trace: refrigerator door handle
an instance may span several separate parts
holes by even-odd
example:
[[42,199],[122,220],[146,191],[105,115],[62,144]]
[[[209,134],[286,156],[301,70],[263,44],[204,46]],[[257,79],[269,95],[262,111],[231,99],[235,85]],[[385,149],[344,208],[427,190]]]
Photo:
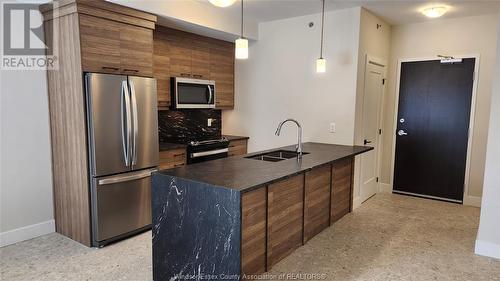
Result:
[[130,104],[130,100],[127,83],[126,81],[122,81],[121,94],[121,114],[122,136],[122,142],[125,165],[128,166],[130,165],[130,149],[131,131]]
[[137,148],[138,128],[138,117],[137,102],[134,84],[133,81],[129,80],[131,95],[132,114],[133,118],[133,130],[134,130],[133,134],[132,155],[132,165],[136,165],[137,161]]
[[157,169],[149,169],[151,170],[147,170],[135,173],[131,175],[113,176],[108,178],[100,179],[98,182],[99,185],[106,185],[119,183],[124,182],[141,179],[143,178],[150,177],[153,172],[157,171]]

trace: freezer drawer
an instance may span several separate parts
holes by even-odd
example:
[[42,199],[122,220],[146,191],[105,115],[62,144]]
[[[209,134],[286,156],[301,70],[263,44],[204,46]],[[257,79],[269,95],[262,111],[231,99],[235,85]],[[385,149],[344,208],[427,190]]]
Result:
[[139,171],[121,174],[113,176],[97,178],[93,179],[92,189],[93,203],[92,209],[93,223],[93,235],[94,243],[98,245],[105,241],[137,230],[151,224],[151,173],[157,169],[147,169]]

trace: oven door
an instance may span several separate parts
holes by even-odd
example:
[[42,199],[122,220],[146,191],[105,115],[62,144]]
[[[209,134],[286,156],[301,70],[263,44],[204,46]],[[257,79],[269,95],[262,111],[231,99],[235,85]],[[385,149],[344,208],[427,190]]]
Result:
[[175,107],[180,109],[187,108],[215,108],[215,101],[216,97],[215,92],[215,83],[212,81],[195,79],[183,78],[175,77],[174,80],[174,87],[173,91],[174,95]]
[[191,145],[187,147],[187,164],[191,164],[196,163],[223,158],[228,157],[228,148],[229,142],[225,141],[221,142],[208,143],[199,145]]

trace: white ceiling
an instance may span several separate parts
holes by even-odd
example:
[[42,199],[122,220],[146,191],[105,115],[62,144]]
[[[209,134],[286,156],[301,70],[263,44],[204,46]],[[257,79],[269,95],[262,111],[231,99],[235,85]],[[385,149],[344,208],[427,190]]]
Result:
[[[432,1],[400,0],[326,0],[326,10],[335,10],[362,6],[383,18],[391,24],[396,25],[432,20],[425,17],[419,11],[423,8],[435,4],[446,5],[451,9],[441,18],[452,18],[487,14],[500,13],[500,0],[491,0],[487,1],[475,0],[470,1],[458,0]],[[245,17],[250,18],[258,22],[270,21],[299,16],[317,13],[321,11],[321,0],[244,0]],[[234,14],[238,14],[241,6],[238,0],[236,3],[229,7],[219,9],[226,9],[228,13]],[[198,0],[197,1],[210,5],[207,0]]]

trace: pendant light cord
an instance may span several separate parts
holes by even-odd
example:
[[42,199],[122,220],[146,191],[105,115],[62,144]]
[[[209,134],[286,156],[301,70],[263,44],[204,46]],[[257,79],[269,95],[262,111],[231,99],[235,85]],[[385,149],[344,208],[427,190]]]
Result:
[[243,35],[243,14],[244,16],[243,9],[243,0],[241,0],[241,29],[240,38],[244,38]]
[[321,32],[321,38],[320,53],[320,57],[322,60],[323,56],[323,42],[324,30],[324,26],[325,8],[325,0],[322,0],[322,15]]

